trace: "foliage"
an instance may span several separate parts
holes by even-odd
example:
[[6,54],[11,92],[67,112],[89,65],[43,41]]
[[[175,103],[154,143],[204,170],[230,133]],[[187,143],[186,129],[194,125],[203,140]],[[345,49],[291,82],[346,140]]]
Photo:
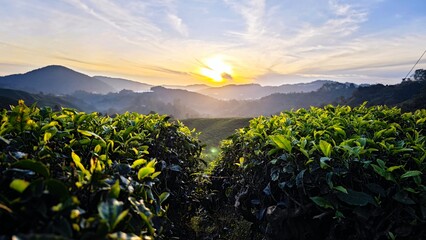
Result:
[[193,188],[193,173],[198,171],[201,148],[197,139],[192,136],[192,132],[180,122],[169,122],[167,116],[127,113],[113,117],[90,113],[79,112],[73,109],[64,108],[60,111],[55,112],[48,108],[27,107],[21,99],[19,104],[1,112],[0,140],[0,218],[2,223],[0,227],[0,236],[48,239],[60,238],[71,239],[105,239],[145,239],[173,234],[173,222],[170,224],[166,214],[185,218],[188,207],[177,208],[189,202]]
[[426,81],[426,70],[422,69],[418,69],[414,71],[416,72],[412,75],[412,76],[415,81]]
[[426,153],[424,132],[426,131],[426,110],[419,110],[413,113],[401,113],[400,109],[379,106],[368,108],[364,104],[353,109],[347,106],[303,109],[287,112],[268,118],[261,116],[250,121],[250,126],[239,130],[230,138],[222,143],[222,158],[217,164],[212,177],[212,186],[224,205],[234,204],[241,215],[268,239],[385,239],[389,238],[406,239],[422,239],[426,237],[426,194],[425,181]]
[[353,106],[357,106],[368,100],[367,106],[383,105],[400,107],[404,111],[414,111],[418,109],[426,109],[426,81],[405,81],[401,83],[393,85],[386,85],[379,84],[367,86],[361,86],[354,92],[352,96],[340,102],[346,105]]

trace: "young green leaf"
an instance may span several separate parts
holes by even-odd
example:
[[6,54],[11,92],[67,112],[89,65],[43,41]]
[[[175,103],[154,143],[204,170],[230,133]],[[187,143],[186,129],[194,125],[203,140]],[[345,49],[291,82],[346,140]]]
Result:
[[86,176],[90,178],[91,177],[91,173],[87,170],[86,169],[81,162],[81,160],[79,156],[74,152],[72,152],[72,158],[75,164]]
[[135,168],[141,165],[146,163],[147,161],[144,159],[138,159],[136,160],[132,163],[131,168]]
[[161,205],[170,195],[170,193],[168,192],[164,192],[159,196],[159,201]]
[[147,166],[142,168],[138,171],[138,179],[141,180],[147,177],[151,174],[155,172],[155,168]]
[[77,131],[83,135],[91,137],[92,136],[100,140],[105,144],[106,143],[102,137],[101,137],[97,134],[90,131],[78,129]]
[[320,140],[319,146],[321,150],[324,155],[325,156],[329,158],[331,156],[332,150],[332,145],[326,141],[322,140]]
[[24,192],[26,188],[27,188],[30,183],[24,180],[20,179],[16,179],[12,181],[9,186],[10,188],[20,193]]
[[394,166],[387,168],[387,170],[385,171],[391,172],[396,171],[394,170],[400,169],[404,166],[402,165],[397,165],[399,166]]
[[348,192],[346,188],[342,186],[338,186],[334,187],[334,189],[346,194],[348,194]]
[[284,135],[274,135],[269,137],[272,141],[274,145],[280,149],[284,149],[285,150],[289,153],[291,153],[292,149],[291,141],[287,139]]
[[112,185],[110,190],[109,193],[109,197],[111,198],[115,198],[116,200],[119,196],[120,192],[120,187],[119,180],[115,180],[117,181]]

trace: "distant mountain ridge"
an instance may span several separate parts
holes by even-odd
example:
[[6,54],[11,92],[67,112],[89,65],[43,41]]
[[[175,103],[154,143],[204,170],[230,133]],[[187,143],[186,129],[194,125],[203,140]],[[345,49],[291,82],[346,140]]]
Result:
[[60,95],[65,94],[70,94],[76,91],[82,90],[84,91],[100,93],[107,93],[115,90],[109,85],[100,80],[59,65],[52,65],[41,68],[22,74],[17,74],[1,77],[0,78],[0,87],[26,91],[32,93],[40,93],[40,92]]
[[0,106],[7,109],[10,104],[16,104],[18,99],[24,99],[28,104],[37,103],[41,106],[47,105],[53,107],[63,106],[76,108],[83,111],[90,112],[95,111],[108,114],[122,113],[128,111],[133,111],[146,114],[152,112],[171,115],[181,119],[199,117],[253,117],[261,115],[271,115],[286,110],[333,104],[341,104],[356,106],[366,101],[371,105],[378,105],[399,106],[405,110],[410,111],[426,107],[426,81],[407,81],[394,85],[356,85],[352,83],[343,83],[327,80],[318,80],[310,83],[292,84],[286,84],[279,86],[262,86],[258,84],[230,85],[219,87],[212,87],[202,84],[183,86],[155,86],[125,79],[100,76],[91,77],[62,66],[52,65],[25,73],[0,77]]
[[151,88],[150,92],[137,93],[129,90],[123,90],[118,93],[100,94],[93,94],[85,92],[77,92],[72,95],[75,99],[79,99],[92,105],[91,111],[96,111],[108,114],[122,113],[128,111],[146,114],[152,112],[171,115],[177,118],[182,119],[201,117],[213,118],[222,117],[253,117],[261,115],[271,115],[285,110],[296,109],[303,107],[320,106],[332,103],[338,103],[339,100],[349,98],[356,89],[355,84],[345,84],[334,82],[328,83],[316,91],[301,93],[277,93],[255,100],[221,100],[198,93],[180,89],[170,89],[160,86]]
[[[0,77],[0,88],[6,88],[25,91],[31,93],[41,93],[60,95],[71,94],[77,91],[83,91],[93,93],[106,94],[112,92],[118,92],[124,90],[131,90],[137,92],[149,92],[154,85],[139,82],[127,79],[102,76],[94,76],[92,77],[60,65],[52,65],[30,71],[23,74],[17,74]],[[322,87],[325,83],[330,83],[330,80],[318,80],[309,83],[291,84],[285,84],[278,86],[262,86],[258,84],[227,85],[220,87],[213,87],[203,84],[196,84],[184,86],[166,85],[161,86],[169,89],[180,89],[198,93],[222,100],[239,100],[258,99],[276,93],[285,93],[308,92],[315,91]]]
[[244,84],[238,85],[234,84],[230,85],[226,85],[221,87],[213,87],[202,89],[197,92],[202,94],[225,100],[230,100],[234,99],[236,100],[259,99],[275,93],[295,93],[310,92],[315,91],[321,88],[324,84],[334,82],[330,80],[317,80],[309,83],[288,84],[284,84],[279,86],[262,86],[259,84]]

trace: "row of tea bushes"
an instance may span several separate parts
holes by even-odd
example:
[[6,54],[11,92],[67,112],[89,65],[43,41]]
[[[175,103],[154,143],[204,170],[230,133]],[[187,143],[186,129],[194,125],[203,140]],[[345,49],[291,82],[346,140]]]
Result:
[[179,231],[180,220],[188,216],[187,204],[191,202],[191,194],[195,187],[193,174],[199,170],[201,146],[195,135],[179,122],[170,122],[167,116],[127,113],[113,117],[102,116],[97,113],[86,113],[64,108],[60,111],[55,112],[48,108],[27,107],[22,100],[18,105],[0,113],[0,236],[8,238],[12,236],[34,239],[105,239],[149,239],[154,237],[175,236]]
[[425,185],[426,149],[425,145],[426,119],[426,110],[419,110],[413,113],[401,113],[400,109],[377,106],[369,108],[362,105],[356,108],[327,106],[323,108],[314,108],[285,112],[276,116],[256,118],[250,121],[250,126],[239,130],[227,140],[223,141],[222,156],[213,172],[212,185],[219,198],[229,203],[234,204],[241,216],[253,223],[253,227],[268,239],[426,239],[426,189]]

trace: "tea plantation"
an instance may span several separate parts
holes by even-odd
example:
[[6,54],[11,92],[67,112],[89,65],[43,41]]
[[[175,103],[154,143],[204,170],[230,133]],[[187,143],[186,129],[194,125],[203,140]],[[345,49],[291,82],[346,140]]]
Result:
[[64,108],[59,111],[33,106],[28,107],[22,100],[17,105],[1,111],[0,142],[0,239],[145,239],[410,239],[426,239],[425,137],[426,125],[426,110],[404,113],[396,108],[359,106],[354,109],[346,106],[303,109],[281,113],[280,115],[252,119],[247,127],[239,129],[222,143],[219,157],[207,166],[200,157],[203,145],[197,138],[197,134],[178,121],[172,121],[167,116],[127,113],[111,117]]
[[241,129],[233,135],[231,139],[223,143],[222,155],[213,174],[212,186],[224,203],[234,203],[237,212],[246,220],[253,223],[252,229],[269,239],[426,239],[426,191],[425,184],[426,151],[424,134],[426,130],[426,110],[419,110],[414,113],[403,113],[397,108],[375,107],[368,108],[362,105],[356,108],[327,106],[323,108],[300,109],[296,111],[283,113],[269,118],[261,117],[251,120],[249,127]]
[[[87,114],[70,109],[54,112],[48,108],[27,107],[21,100],[18,105],[9,110],[3,110],[1,114],[0,141],[0,220],[0,236],[8,237],[14,235],[24,239],[144,239],[176,235],[175,231],[190,213],[191,197],[194,186],[192,174],[199,171],[201,147],[197,139],[193,137],[190,130],[178,122],[169,122],[166,116],[129,113],[112,117],[104,116],[94,113]],[[173,213],[167,216],[168,208],[173,209]]]

